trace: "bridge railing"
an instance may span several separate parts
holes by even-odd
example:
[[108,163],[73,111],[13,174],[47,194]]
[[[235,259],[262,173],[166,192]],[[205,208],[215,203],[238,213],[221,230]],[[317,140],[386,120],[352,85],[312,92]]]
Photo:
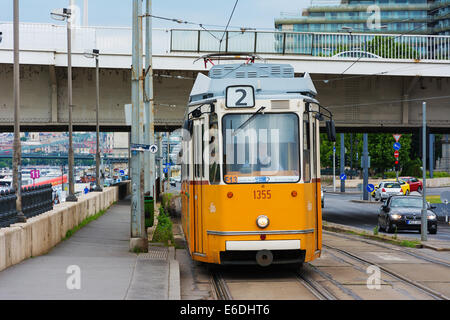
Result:
[[[25,217],[30,218],[53,209],[53,190],[51,184],[22,188],[22,210]],[[4,190],[0,191],[0,228],[7,227],[17,222],[16,197],[14,190]]]
[[203,30],[171,29],[170,52],[250,52],[258,54],[274,54],[307,55],[320,57],[369,58],[404,59],[427,60],[450,60],[450,36],[419,35],[401,34],[365,34],[331,33],[276,32],[260,31],[229,31]]
[[[88,50],[99,49],[101,54],[131,55],[132,47],[132,31],[130,27],[73,26],[72,31],[72,53],[83,53]],[[67,52],[67,30],[65,24],[25,23],[20,23],[19,29],[20,35],[20,41],[19,46],[22,51],[33,51]],[[153,52],[156,54],[163,54],[169,52],[170,30],[166,29],[152,28]],[[13,50],[13,24],[10,22],[0,22],[0,30],[3,34],[3,40],[0,44],[0,49]],[[145,33],[143,36],[145,41]]]

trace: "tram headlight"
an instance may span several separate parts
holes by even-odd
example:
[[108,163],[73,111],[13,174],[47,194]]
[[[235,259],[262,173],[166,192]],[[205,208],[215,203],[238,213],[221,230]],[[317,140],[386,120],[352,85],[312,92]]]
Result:
[[262,228],[266,228],[269,224],[269,218],[266,216],[264,215],[262,215],[257,218],[256,222],[258,226],[258,227]]

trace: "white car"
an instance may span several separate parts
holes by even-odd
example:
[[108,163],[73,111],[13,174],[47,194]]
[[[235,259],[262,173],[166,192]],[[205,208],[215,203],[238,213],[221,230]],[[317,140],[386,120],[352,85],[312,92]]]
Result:
[[375,193],[375,199],[376,201],[381,200],[385,200],[391,196],[398,195],[404,195],[400,184],[396,182],[381,182],[378,188]]
[[381,57],[375,54],[369,52],[357,50],[354,50],[350,51],[346,51],[335,54],[333,57],[353,58],[381,58]]

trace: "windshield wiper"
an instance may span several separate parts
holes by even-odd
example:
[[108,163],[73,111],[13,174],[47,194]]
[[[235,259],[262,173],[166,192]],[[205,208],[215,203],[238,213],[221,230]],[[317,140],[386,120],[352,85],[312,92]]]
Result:
[[251,121],[256,115],[261,113],[265,108],[266,107],[262,106],[256,112],[252,114],[252,116],[248,119],[235,130],[232,134],[232,136],[235,136],[238,132],[242,130],[243,127],[247,125],[247,124],[251,122]]

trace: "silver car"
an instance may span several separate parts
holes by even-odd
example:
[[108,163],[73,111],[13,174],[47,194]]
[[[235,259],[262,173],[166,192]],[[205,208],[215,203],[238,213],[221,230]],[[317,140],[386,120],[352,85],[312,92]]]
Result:
[[398,195],[403,195],[403,192],[400,184],[396,182],[381,182],[378,188],[375,193],[375,199],[376,201],[381,200],[385,200],[391,196]]

